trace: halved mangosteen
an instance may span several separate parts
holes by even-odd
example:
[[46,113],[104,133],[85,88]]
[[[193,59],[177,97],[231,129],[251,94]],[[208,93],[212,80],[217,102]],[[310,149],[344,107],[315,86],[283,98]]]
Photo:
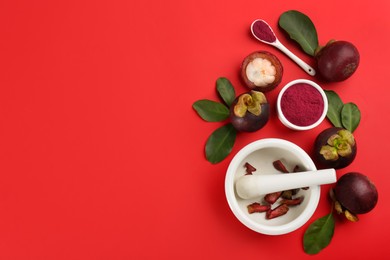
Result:
[[246,86],[250,89],[263,92],[267,92],[272,90],[278,86],[282,79],[283,73],[283,67],[280,61],[276,56],[269,52],[265,51],[257,51],[248,55],[244,60],[241,67],[241,77]]

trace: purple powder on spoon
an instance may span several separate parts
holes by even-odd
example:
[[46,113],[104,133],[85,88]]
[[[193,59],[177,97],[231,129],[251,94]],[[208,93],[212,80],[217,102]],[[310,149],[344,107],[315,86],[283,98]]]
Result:
[[272,43],[276,41],[276,38],[272,30],[267,23],[262,20],[257,20],[253,25],[252,29],[255,36],[261,40],[270,43]]

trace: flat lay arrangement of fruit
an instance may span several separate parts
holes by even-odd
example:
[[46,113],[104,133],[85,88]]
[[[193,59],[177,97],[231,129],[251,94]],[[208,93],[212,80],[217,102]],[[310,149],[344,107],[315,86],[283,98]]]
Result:
[[[292,131],[309,131],[319,125],[326,118],[332,126],[320,132],[313,142],[311,157],[317,169],[346,169],[358,155],[358,137],[353,134],[360,124],[361,112],[358,106],[352,102],[344,103],[336,91],[326,89],[328,83],[338,84],[349,79],[359,69],[360,59],[359,51],[353,43],[345,40],[330,40],[324,45],[319,44],[316,27],[307,15],[297,10],[289,10],[280,15],[278,29],[287,34],[293,42],[299,45],[304,53],[313,59],[315,66],[311,67],[280,43],[273,28],[264,20],[258,18],[250,26],[252,36],[262,43],[276,47],[274,52],[263,50],[256,50],[243,57],[239,73],[242,84],[248,90],[243,93],[238,93],[229,79],[223,76],[216,80],[216,90],[221,100],[200,99],[194,102],[192,106],[195,112],[206,122],[222,122],[224,123],[209,135],[204,148],[206,160],[213,164],[221,163],[231,153],[239,134],[260,131],[270,120],[270,109],[277,106],[278,117],[281,122]],[[308,254],[317,254],[331,242],[334,233],[337,216],[353,222],[359,221],[359,215],[367,213],[374,209],[378,200],[378,190],[368,174],[354,171],[350,171],[339,177],[330,190],[329,195],[330,213],[312,222],[305,232],[302,240],[304,251]],[[247,214],[262,214],[271,221],[276,218],[285,217],[290,207],[298,207],[306,199],[298,194],[299,189],[291,189],[265,195],[255,202],[247,202]],[[278,104],[270,104],[267,95],[278,87],[282,81],[283,76],[289,73],[279,59],[279,55],[286,55],[310,76],[310,80],[298,79],[287,84],[278,94]],[[272,163],[279,174],[294,174],[302,171],[298,165],[288,170],[281,160],[275,159]],[[250,175],[262,169],[256,169],[249,161],[245,163],[243,171]],[[302,190],[310,187],[301,187]]]

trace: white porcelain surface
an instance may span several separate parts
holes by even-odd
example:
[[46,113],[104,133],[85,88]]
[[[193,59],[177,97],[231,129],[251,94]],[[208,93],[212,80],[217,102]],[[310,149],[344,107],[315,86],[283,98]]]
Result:
[[300,189],[299,193],[295,196],[305,196],[302,204],[290,208],[287,214],[270,220],[265,218],[265,213],[257,213],[249,214],[246,207],[253,202],[260,202],[262,198],[246,199],[241,199],[237,194],[235,188],[235,184],[238,178],[246,174],[246,170],[244,164],[248,162],[257,169],[253,174],[283,174],[274,169],[273,162],[281,159],[288,169],[293,169],[297,164],[302,169],[309,171],[316,171],[316,166],[306,152],[298,146],[293,143],[286,140],[273,138],[268,138],[256,141],[249,144],[239,151],[234,157],[229,165],[225,179],[225,192],[228,203],[233,213],[242,224],[255,231],[263,234],[272,235],[279,235],[291,232],[299,228],[309,220],[317,207],[320,197],[320,186],[312,186],[307,190]]
[[265,196],[267,194],[287,190],[297,189],[303,187],[335,183],[337,179],[335,169],[331,168],[332,169],[323,169],[315,171],[308,171],[285,174],[269,174],[265,173],[261,174],[251,174],[240,177],[235,184],[236,193],[240,198],[247,199],[257,198],[261,196]]

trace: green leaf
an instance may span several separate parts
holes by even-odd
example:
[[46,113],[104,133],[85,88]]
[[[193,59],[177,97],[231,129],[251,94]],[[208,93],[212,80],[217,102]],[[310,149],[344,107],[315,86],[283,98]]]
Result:
[[220,162],[228,156],[232,150],[236,139],[237,131],[230,122],[229,123],[215,130],[209,137],[206,143],[205,150],[207,160],[212,163],[215,164]]
[[327,215],[318,219],[312,223],[304,233],[303,241],[304,251],[308,254],[316,254],[329,245],[333,236],[335,227],[335,221],[332,212]]
[[344,105],[337,93],[331,90],[324,90],[328,100],[328,106],[327,117],[330,121],[335,127],[343,127],[341,119],[341,111]]
[[343,127],[351,132],[355,131],[359,124],[360,123],[361,115],[360,111],[356,104],[355,104],[351,102],[344,104],[344,105],[341,111],[341,119]]
[[316,29],[309,17],[302,13],[294,10],[284,12],[279,19],[279,26],[286,31],[289,35],[291,39],[295,40],[308,55],[314,56],[316,50],[318,46],[318,38]]
[[217,122],[222,121],[228,118],[230,113],[228,108],[223,104],[215,101],[204,99],[203,100],[199,100],[195,102],[194,101],[193,107],[201,118],[209,122]]
[[221,77],[217,79],[216,86],[218,92],[221,97],[226,104],[226,105],[230,107],[234,100],[236,95],[235,92],[235,91],[231,83],[227,78]]

